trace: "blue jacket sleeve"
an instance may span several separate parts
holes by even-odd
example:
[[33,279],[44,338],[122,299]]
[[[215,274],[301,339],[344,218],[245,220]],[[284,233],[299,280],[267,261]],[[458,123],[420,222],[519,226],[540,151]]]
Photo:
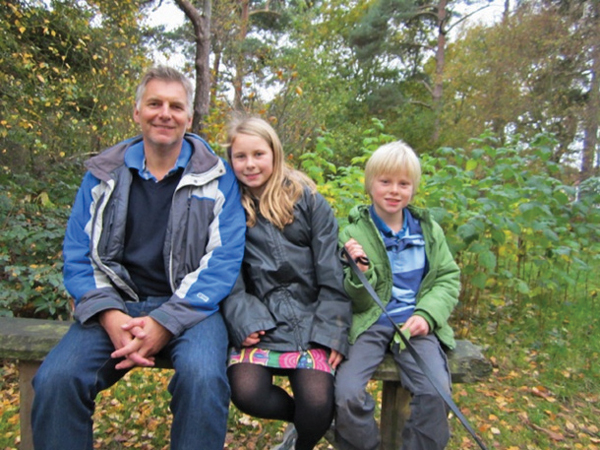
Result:
[[102,310],[111,309],[125,310],[125,305],[117,291],[113,288],[106,275],[97,269],[90,256],[90,231],[93,210],[98,200],[100,181],[88,172],[84,177],[76,197],[67,226],[63,247],[64,266],[63,271],[64,285],[75,301],[75,318],[83,323]]
[[230,292],[238,276],[244,252],[246,225],[245,213],[241,204],[239,187],[231,168],[226,163],[226,173],[219,178],[217,195],[214,206],[214,218],[209,228],[208,244],[198,268],[185,276],[169,301],[149,314],[176,336],[217,311],[220,303]]

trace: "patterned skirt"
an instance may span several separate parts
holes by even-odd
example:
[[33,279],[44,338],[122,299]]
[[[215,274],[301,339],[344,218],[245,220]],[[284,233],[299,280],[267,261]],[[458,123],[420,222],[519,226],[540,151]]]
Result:
[[240,350],[233,348],[230,352],[228,366],[240,363],[247,363],[260,365],[276,369],[310,369],[319,370],[334,375],[335,371],[328,362],[329,356],[329,352],[324,349],[310,349],[298,352],[281,352],[253,347],[246,347]]

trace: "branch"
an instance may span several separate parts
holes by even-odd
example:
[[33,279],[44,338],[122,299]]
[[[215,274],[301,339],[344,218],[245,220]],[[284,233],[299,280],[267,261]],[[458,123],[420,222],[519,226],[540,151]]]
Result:
[[260,14],[260,13],[271,14],[279,16],[283,15],[279,12],[270,10],[267,8],[266,9],[256,10],[249,12],[249,15]]
[[425,80],[421,80],[421,82],[429,93],[429,94],[433,96],[433,90],[430,85]]
[[491,6],[491,3],[487,5],[483,6],[472,12],[462,17],[450,26],[448,27],[447,32],[451,31],[453,28],[469,18],[470,17],[479,12]]
[[202,16],[189,0],[175,0],[175,2],[178,6],[191,21],[195,28],[197,27],[201,28],[202,24]]
[[432,106],[431,105],[424,102],[412,100],[411,99],[408,103],[412,105],[416,105],[421,106],[427,109],[431,110],[432,108]]

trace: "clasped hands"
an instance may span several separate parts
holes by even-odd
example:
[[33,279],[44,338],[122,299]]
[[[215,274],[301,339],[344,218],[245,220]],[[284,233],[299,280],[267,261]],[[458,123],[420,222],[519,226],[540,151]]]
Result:
[[155,355],[165,346],[172,337],[171,333],[159,323],[149,316],[134,318],[118,310],[107,310],[100,314],[99,319],[100,323],[106,331],[116,350],[111,354],[111,358],[125,358],[116,365],[116,369],[129,369],[136,366],[151,367],[155,365]]

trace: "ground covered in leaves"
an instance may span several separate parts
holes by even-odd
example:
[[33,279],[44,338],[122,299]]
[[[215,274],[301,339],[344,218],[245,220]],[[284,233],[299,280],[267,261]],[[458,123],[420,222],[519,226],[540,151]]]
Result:
[[[587,380],[580,374],[565,370],[557,375],[553,386],[541,384],[544,365],[537,351],[524,351],[523,355],[488,356],[494,365],[494,372],[488,379],[475,384],[454,386],[454,399],[490,449],[520,450],[573,449],[600,450],[600,397],[597,380]],[[172,372],[168,370],[150,369],[136,369],[110,390],[99,396],[95,424],[95,449],[168,449],[171,418],[168,407],[169,395],[166,388]],[[268,449],[280,441],[285,423],[259,420],[243,414],[231,407],[225,449],[256,450]],[[18,381],[15,364],[6,363],[0,367],[2,378],[0,404],[0,449],[5,450],[19,448],[19,421]],[[471,440],[456,418],[451,418],[453,435],[449,450],[475,449],[478,445]],[[323,439],[317,448],[322,450],[333,448]],[[376,382],[371,387],[374,395],[378,396],[380,387]],[[568,386],[580,386],[574,390]]]

